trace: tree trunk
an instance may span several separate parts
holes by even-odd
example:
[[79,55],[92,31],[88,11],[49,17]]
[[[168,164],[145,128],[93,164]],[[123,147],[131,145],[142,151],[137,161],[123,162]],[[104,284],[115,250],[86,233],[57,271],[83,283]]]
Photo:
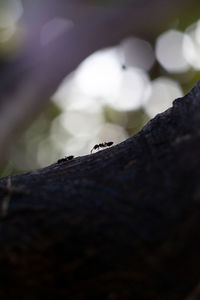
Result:
[[189,94],[182,98],[175,100],[172,107],[149,122],[139,133],[120,144],[93,154],[56,163],[46,168],[28,173],[0,179],[0,202],[1,208],[0,231],[0,299],[68,299],[72,300],[99,299],[117,300],[150,299],[167,299],[171,300],[184,299],[191,300],[200,298],[200,173],[200,82],[198,82]]

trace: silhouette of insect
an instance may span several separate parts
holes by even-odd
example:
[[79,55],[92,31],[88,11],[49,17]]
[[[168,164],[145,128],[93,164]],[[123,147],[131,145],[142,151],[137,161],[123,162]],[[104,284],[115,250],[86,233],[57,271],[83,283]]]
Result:
[[93,150],[96,150],[100,148],[109,147],[114,143],[112,142],[103,142],[105,143],[96,144],[91,150],[91,154]]
[[61,163],[66,161],[71,160],[75,157],[71,155],[72,156],[68,156],[58,160],[57,163]]

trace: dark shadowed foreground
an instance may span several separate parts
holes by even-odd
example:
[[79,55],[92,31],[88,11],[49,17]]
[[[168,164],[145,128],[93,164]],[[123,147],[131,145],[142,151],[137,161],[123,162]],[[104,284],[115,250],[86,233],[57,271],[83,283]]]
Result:
[[93,154],[52,165],[46,168],[28,173],[0,180],[1,217],[0,222],[0,299],[68,299],[72,300],[99,299],[115,300],[138,299],[167,299],[171,300],[184,299],[191,300],[200,298],[200,81],[188,95],[175,101],[172,108],[157,116],[144,127],[137,135],[118,145]]

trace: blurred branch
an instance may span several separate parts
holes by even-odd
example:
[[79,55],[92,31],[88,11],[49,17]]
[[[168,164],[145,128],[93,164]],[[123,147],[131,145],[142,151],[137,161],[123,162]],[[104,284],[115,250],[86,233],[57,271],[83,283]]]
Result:
[[[82,60],[98,49],[116,44],[123,38],[131,34],[138,35],[148,38],[153,38],[162,31],[171,19],[179,17],[184,9],[189,9],[195,1],[175,0],[170,2],[157,0],[128,1],[124,4],[101,6],[87,4],[86,1],[27,1],[23,18],[21,23],[24,27],[26,34],[23,48],[14,61],[13,59],[9,62],[0,70],[2,79],[0,90],[0,105],[1,109],[0,114],[0,161],[12,144],[17,135],[21,132],[42,109],[63,78],[75,69]],[[45,23],[58,16],[63,17],[74,22],[74,26],[68,31],[64,33],[50,43],[44,46],[41,45],[40,36],[42,28]]]

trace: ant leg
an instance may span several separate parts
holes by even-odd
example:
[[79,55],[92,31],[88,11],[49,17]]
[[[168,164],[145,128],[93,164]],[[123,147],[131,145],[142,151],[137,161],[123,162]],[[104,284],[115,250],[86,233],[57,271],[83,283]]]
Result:
[[92,154],[92,151],[98,149],[100,145],[96,144],[92,149],[91,152]]

